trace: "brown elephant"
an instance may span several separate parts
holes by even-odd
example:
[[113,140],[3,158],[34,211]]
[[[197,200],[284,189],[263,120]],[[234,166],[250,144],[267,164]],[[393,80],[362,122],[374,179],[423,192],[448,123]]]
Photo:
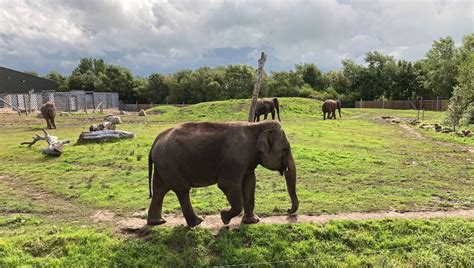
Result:
[[335,114],[336,108],[339,112],[340,119],[341,117],[341,102],[338,100],[332,100],[330,99],[323,102],[322,109],[324,121],[326,118],[326,114],[328,114],[328,119],[336,119],[336,112]]
[[264,118],[263,120],[267,119],[268,113],[271,113],[273,121],[274,119],[275,121],[275,109],[278,117],[278,120],[281,121],[280,119],[279,112],[279,103],[278,99],[275,97],[273,98],[266,98],[258,99],[257,102],[255,112],[254,123],[255,121],[259,122],[260,120],[260,115],[264,114]]
[[51,102],[48,102],[43,104],[40,110],[42,115],[46,121],[48,130],[53,128],[56,129],[55,120],[56,113],[56,109],[55,104]]
[[[230,205],[230,209],[221,210],[221,218],[224,224],[228,224],[232,218],[240,214],[243,207],[244,213],[241,223],[256,223],[260,220],[254,213],[254,206],[256,179],[254,170],[259,164],[270,170],[279,171],[281,175],[285,175],[287,188],[292,204],[287,213],[293,213],[297,211],[299,204],[296,192],[296,169],[289,142],[280,124],[274,121],[257,123],[240,122],[220,123],[203,122],[195,123],[186,123],[167,130],[159,134],[153,144],[149,154],[149,188],[152,199],[148,212],[147,224],[152,225],[157,225],[165,223],[161,213],[164,196],[171,189],[178,197],[182,211],[188,225],[192,227],[200,224],[204,220],[195,214],[191,204],[189,194],[191,187],[203,187],[218,183],[219,188],[224,192]],[[153,184],[150,183],[153,175]]]

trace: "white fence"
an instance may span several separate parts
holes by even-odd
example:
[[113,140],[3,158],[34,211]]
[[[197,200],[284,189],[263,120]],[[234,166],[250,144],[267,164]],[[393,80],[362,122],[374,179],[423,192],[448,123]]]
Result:
[[58,111],[65,111],[69,112],[80,111],[84,111],[88,109],[93,109],[97,108],[101,102],[100,108],[107,109],[119,109],[119,97],[118,93],[112,92],[99,92],[77,91],[66,92],[44,91],[39,93],[23,94],[6,94],[0,95],[0,104],[0,108],[7,108],[24,112],[29,112],[39,110],[42,105],[47,102],[54,102]]

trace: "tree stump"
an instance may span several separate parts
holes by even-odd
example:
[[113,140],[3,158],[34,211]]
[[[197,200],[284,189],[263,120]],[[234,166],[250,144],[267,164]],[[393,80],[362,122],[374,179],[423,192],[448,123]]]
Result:
[[40,140],[44,140],[48,143],[48,147],[44,148],[43,148],[42,152],[47,155],[58,157],[59,156],[63,153],[63,145],[71,142],[68,140],[61,141],[55,136],[50,136],[48,132],[44,129],[43,130],[43,131],[45,135],[46,136],[42,137],[37,134],[36,135],[31,142],[22,142],[21,145],[28,144],[28,147],[30,147],[38,141]]
[[105,142],[119,139],[123,139],[134,138],[135,136],[133,132],[122,131],[118,130],[98,130],[100,131],[86,132],[82,132],[79,137],[77,144],[81,144],[95,142]]

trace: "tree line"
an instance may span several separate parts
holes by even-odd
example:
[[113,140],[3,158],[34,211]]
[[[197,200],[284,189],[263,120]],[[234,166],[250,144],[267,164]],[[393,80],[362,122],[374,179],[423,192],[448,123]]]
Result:
[[[417,61],[397,60],[392,56],[375,51],[366,52],[364,63],[360,64],[350,59],[342,60],[342,69],[324,72],[312,63],[296,64],[294,70],[265,72],[261,88],[261,96],[311,97],[320,99],[337,98],[347,105],[353,105],[354,101],[360,99],[370,100],[383,98],[388,100],[393,99],[451,97],[458,92],[472,95],[472,55],[474,47],[474,33],[464,36],[462,46],[456,47],[453,38],[447,37],[436,40],[423,59]],[[241,98],[247,98],[251,96],[256,77],[256,69],[248,65],[229,65],[212,68],[205,66],[195,70],[185,69],[169,74],[153,73],[147,77],[136,76],[128,69],[118,65],[106,63],[103,59],[82,58],[69,77],[54,71],[44,76],[59,83],[59,91],[82,90],[119,92],[121,101],[128,103],[184,103],[189,104],[207,101]]]

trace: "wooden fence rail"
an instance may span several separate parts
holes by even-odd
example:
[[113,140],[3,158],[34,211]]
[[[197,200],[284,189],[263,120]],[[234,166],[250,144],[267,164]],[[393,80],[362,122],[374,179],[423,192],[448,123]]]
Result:
[[417,100],[374,100],[370,101],[362,100],[355,102],[355,108],[370,108],[393,109],[411,109],[424,110],[439,111],[443,111],[447,110],[449,103],[449,99],[429,99],[431,100],[419,99]]

